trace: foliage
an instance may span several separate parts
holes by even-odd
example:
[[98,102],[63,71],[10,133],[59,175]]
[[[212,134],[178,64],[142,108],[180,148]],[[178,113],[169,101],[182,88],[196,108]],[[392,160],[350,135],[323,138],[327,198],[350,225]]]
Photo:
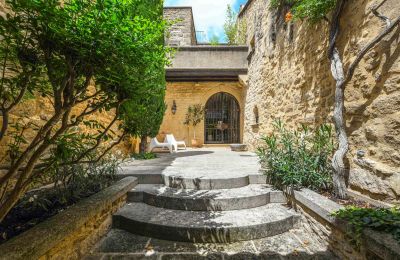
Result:
[[263,166],[269,182],[277,188],[282,190],[308,188],[315,190],[329,190],[331,187],[331,168],[329,158],[332,154],[334,147],[332,140],[332,130],[330,126],[326,125],[322,125],[314,130],[313,130],[303,124],[300,129],[292,131],[286,128],[281,121],[276,121],[273,125],[274,129],[274,133],[268,136],[263,137],[264,146],[259,147],[257,153]]
[[[54,179],[54,185],[49,188],[45,188],[28,192],[11,211],[9,215],[4,220],[0,225],[0,243],[5,239],[9,239],[44,220],[54,215],[83,198],[90,196],[109,186],[116,181],[116,175],[118,164],[117,160],[110,158],[97,163],[93,163],[85,165],[81,164],[71,166],[66,166],[53,170],[59,172],[51,174],[57,179]],[[59,179],[61,176],[65,176],[63,180]]]
[[353,233],[350,236],[357,247],[360,247],[361,241],[362,231],[367,228],[374,230],[392,234],[394,238],[400,243],[400,208],[396,207],[390,209],[382,208],[360,208],[351,206],[333,213],[333,216],[346,221],[351,225]]
[[237,36],[237,25],[236,23],[237,19],[237,15],[230,5],[228,5],[227,8],[226,15],[226,19],[224,25],[224,30],[226,37],[228,45],[233,45],[237,44],[236,38]]
[[[27,92],[37,98],[41,97],[50,101],[53,107],[53,113],[39,125],[29,125],[29,139],[25,129],[16,127],[10,135],[14,147],[10,148],[8,171],[0,178],[0,222],[31,185],[31,182],[55,167],[93,160],[98,161],[125,137],[126,131],[120,134],[110,131],[118,125],[124,131],[124,124],[117,124],[122,119],[128,119],[125,103],[141,104],[155,88],[157,93],[166,86],[163,77],[169,51],[163,44],[166,23],[162,19],[163,0],[98,0],[92,1],[70,0],[65,1],[51,0],[6,0],[11,11],[6,18],[0,17],[0,53],[2,76],[0,88],[0,108],[2,119],[2,126],[0,140],[7,134],[8,122],[8,114],[23,98]],[[116,115],[107,125],[96,122],[94,114],[112,110]],[[129,112],[136,110],[135,106],[131,105]],[[18,178],[16,183],[9,180]],[[82,131],[83,127],[90,131]],[[95,153],[97,158],[91,157]]]
[[132,156],[134,159],[141,160],[149,160],[157,158],[157,155],[154,153],[150,152],[146,152],[146,153],[133,154]]
[[213,46],[215,46],[219,45],[219,39],[217,35],[213,35],[210,40],[210,44]]
[[[124,103],[122,108],[123,112],[123,119],[124,123],[123,126],[126,132],[133,136],[138,137],[146,136],[154,137],[157,135],[165,113],[166,105],[164,101],[165,93],[165,89],[164,84],[160,84],[157,90],[157,86],[150,87],[147,92],[142,94],[128,102]],[[166,78],[163,76],[164,82]]]
[[240,45],[246,45],[247,43],[247,33],[248,27],[247,29],[247,24],[246,20],[241,20],[238,24],[237,26],[238,30],[236,39],[236,43]]
[[185,117],[184,125],[191,126],[189,125],[193,126],[194,130],[194,139],[196,139],[195,128],[204,118],[205,112],[205,107],[201,104],[196,104],[188,107],[188,110]]
[[271,0],[270,5],[271,8],[278,8],[282,6],[287,6],[291,7],[291,10],[295,18],[300,19],[307,19],[312,22],[316,22],[326,17],[327,14],[335,7],[337,0]]

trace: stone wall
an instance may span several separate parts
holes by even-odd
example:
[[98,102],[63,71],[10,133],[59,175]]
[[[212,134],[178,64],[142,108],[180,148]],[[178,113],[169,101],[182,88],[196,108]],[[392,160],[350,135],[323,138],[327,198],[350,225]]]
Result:
[[91,250],[93,246],[109,229],[111,225],[112,215],[126,203],[127,192],[133,189],[138,183],[137,178],[131,177],[126,177],[109,187],[90,197],[85,199],[19,235],[0,245],[0,259],[39,259],[43,260],[52,259],[83,259],[86,254]]
[[[286,124],[293,126],[303,123],[314,125],[332,122],[332,116],[335,84],[330,72],[330,64],[327,58],[329,27],[325,21],[312,25],[301,21],[284,22],[286,9],[279,13],[268,8],[269,0],[251,0],[239,16],[239,22],[247,24],[247,42],[250,47],[249,57],[248,86],[246,96],[244,142],[253,149],[259,145],[260,137],[271,132],[271,122],[280,117]],[[395,33],[386,37],[384,41],[368,53],[359,66],[346,90],[346,116],[350,147],[348,162],[350,170],[349,179],[350,187],[374,198],[399,203],[400,195],[400,51],[399,27]],[[380,20],[370,13],[369,8],[378,1],[372,0],[348,1],[344,10],[338,46],[346,68],[360,50],[364,46],[381,31],[384,26]],[[396,0],[390,0],[379,10],[393,19],[400,8],[400,2]],[[254,112],[257,106],[261,124],[255,124]]]
[[[211,96],[219,92],[226,92],[231,94],[238,100],[241,111],[241,133],[243,128],[243,112],[244,107],[243,96],[243,87],[237,82],[168,82],[167,85],[166,96],[165,101],[168,107],[162,124],[160,130],[161,136],[159,136],[160,142],[163,134],[173,133],[177,140],[184,140],[188,146],[190,145],[193,134],[193,128],[188,129],[188,127],[183,124],[187,110],[190,105],[199,104],[206,105],[206,103]],[[199,138],[200,142],[204,144],[204,121],[196,127],[196,137]],[[172,114],[171,108],[175,99],[177,110],[176,115]]]
[[170,46],[189,46],[196,45],[196,38],[194,24],[192,9],[191,7],[168,7],[164,9],[164,17],[165,19],[173,22],[166,37],[166,44]]

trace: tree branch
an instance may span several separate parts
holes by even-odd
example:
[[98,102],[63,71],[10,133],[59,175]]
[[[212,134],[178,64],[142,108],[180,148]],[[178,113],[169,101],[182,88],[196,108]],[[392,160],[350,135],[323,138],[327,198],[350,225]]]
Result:
[[388,1],[386,0],[382,0],[384,1],[380,1],[382,2],[372,7],[371,10],[372,13],[379,18],[384,22],[385,22],[387,27],[389,27],[391,23],[390,19],[387,17],[378,12],[378,9],[386,2]]
[[387,35],[393,31],[400,23],[400,16],[398,17],[392,22],[394,23],[389,23],[390,25],[382,32],[377,36],[360,51],[357,56],[355,60],[350,65],[344,81],[343,84],[346,85],[352,78],[354,74],[354,72],[356,68],[362,59],[370,49],[371,49],[378,43]]

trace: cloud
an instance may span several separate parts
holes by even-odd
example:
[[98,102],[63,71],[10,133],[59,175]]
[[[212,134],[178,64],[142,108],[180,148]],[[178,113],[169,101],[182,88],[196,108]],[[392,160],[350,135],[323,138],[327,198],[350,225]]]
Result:
[[218,36],[221,42],[225,41],[223,26],[225,21],[226,16],[226,12],[228,4],[236,8],[238,0],[166,0],[164,6],[192,6],[193,9],[196,31],[203,31],[209,40],[214,34]]

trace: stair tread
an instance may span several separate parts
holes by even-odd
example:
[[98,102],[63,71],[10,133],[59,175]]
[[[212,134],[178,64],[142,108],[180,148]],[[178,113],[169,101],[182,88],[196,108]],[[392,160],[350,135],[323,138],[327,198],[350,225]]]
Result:
[[217,212],[207,211],[188,211],[160,208],[148,205],[144,203],[129,203],[122,208],[114,215],[134,220],[138,222],[146,223],[150,223],[154,225],[179,227],[192,228],[230,228],[251,226],[255,226],[267,223],[271,223],[294,217],[296,215],[286,208],[278,204],[269,204],[260,207],[242,210],[224,211]]
[[229,189],[202,190],[188,189],[183,189],[173,188],[163,185],[139,185],[132,190],[134,192],[145,192],[153,195],[173,198],[190,199],[194,200],[203,199],[207,199],[218,200],[240,198],[250,197],[262,195],[265,195],[272,191],[271,187],[267,185],[259,184],[251,184],[246,186],[237,188]]

